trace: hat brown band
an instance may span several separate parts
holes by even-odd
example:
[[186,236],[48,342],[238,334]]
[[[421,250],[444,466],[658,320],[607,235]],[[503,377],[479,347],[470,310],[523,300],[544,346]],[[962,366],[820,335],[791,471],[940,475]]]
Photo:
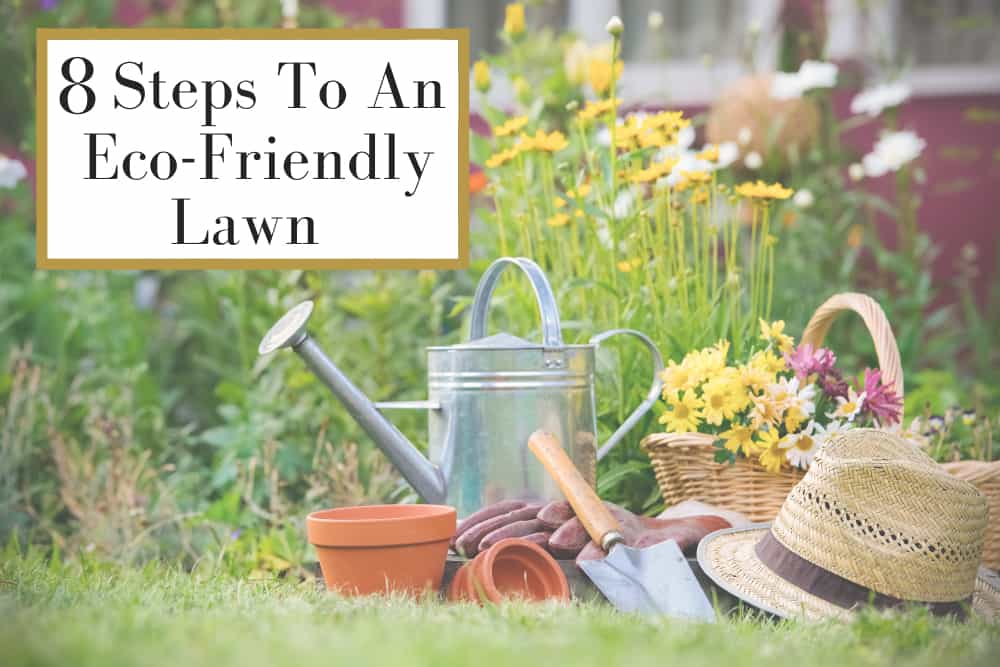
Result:
[[932,614],[939,616],[953,615],[963,620],[973,597],[954,602],[933,602],[905,600],[882,594],[850,581],[807,560],[785,547],[769,530],[755,547],[756,554],[766,566],[783,579],[812,595],[845,609],[870,603],[875,607],[881,609],[913,604],[925,605]]

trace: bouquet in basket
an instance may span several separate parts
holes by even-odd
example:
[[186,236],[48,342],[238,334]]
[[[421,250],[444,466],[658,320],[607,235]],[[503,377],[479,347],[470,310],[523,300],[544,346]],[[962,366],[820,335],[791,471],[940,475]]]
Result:
[[760,320],[760,345],[745,359],[729,361],[730,342],[722,340],[714,346],[688,353],[680,363],[671,360],[663,372],[665,409],[659,420],[672,433],[699,432],[717,436],[716,461],[723,462],[741,456],[756,462],[770,472],[778,472],[784,467],[808,468],[818,448],[828,439],[851,428],[872,427],[899,429],[903,400],[883,379],[880,370],[868,369],[851,385],[836,366],[836,357],[830,349],[804,344],[796,346],[792,337],[784,333],[784,321],[770,323]]

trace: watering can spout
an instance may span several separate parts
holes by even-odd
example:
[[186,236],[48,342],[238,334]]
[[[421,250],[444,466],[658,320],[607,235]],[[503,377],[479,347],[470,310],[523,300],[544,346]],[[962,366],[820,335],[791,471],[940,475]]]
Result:
[[306,330],[306,323],[312,311],[312,301],[306,301],[294,307],[280,319],[262,339],[258,351],[263,355],[288,346],[302,357],[310,369],[332,392],[414,489],[427,503],[444,504],[447,493],[445,478],[441,470],[430,462],[393,424],[380,413],[375,404],[350,381],[333,363]]

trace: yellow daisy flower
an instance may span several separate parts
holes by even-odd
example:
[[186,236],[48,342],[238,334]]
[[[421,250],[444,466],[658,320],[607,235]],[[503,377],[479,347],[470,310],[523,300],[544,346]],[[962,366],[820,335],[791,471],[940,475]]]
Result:
[[782,420],[785,407],[782,403],[776,401],[768,392],[760,395],[751,394],[751,399],[753,406],[749,415],[753,426],[758,429],[768,426],[777,426]]
[[745,456],[750,457],[756,455],[759,451],[757,443],[753,440],[754,430],[750,427],[742,425],[733,425],[730,429],[720,434],[720,436],[724,441],[725,448],[734,453],[739,453],[741,450]]
[[726,367],[726,360],[730,346],[729,340],[720,340],[713,347],[705,349],[702,356],[703,369],[705,373],[720,372]]
[[691,391],[685,391],[682,397],[679,393],[666,398],[670,408],[661,415],[659,422],[667,426],[667,431],[674,432],[696,432],[702,421],[701,409],[704,403]]
[[758,447],[762,449],[759,459],[759,463],[769,472],[776,473],[780,471],[782,465],[786,459],[786,454],[783,447],[783,439],[779,437],[777,429],[771,428],[758,431],[757,435],[759,439],[758,443]]
[[577,114],[577,120],[584,122],[588,122],[606,114],[617,108],[620,104],[620,99],[607,99],[598,101],[587,101],[584,106]]
[[494,136],[501,137],[511,136],[517,133],[527,125],[528,119],[525,115],[508,119],[500,125],[492,128]]
[[495,153],[485,161],[485,166],[488,168],[496,168],[501,166],[514,159],[518,155],[519,151],[515,148],[502,150]]
[[784,200],[789,198],[794,192],[792,189],[786,188],[779,183],[768,184],[758,179],[755,183],[748,181],[736,186],[735,190],[737,194],[748,198],[765,200],[774,199]]
[[570,219],[568,215],[564,213],[559,213],[549,218],[546,222],[547,225],[553,227],[559,227],[567,225],[570,221]]
[[534,136],[525,134],[521,134],[515,147],[522,151],[537,150],[552,152],[556,152],[562,150],[569,145],[565,137],[561,132],[557,131],[547,134],[541,130],[537,130]]
[[759,366],[749,364],[740,366],[738,370],[740,379],[744,387],[751,389],[762,390],[775,381],[775,374]]
[[786,366],[782,357],[779,357],[770,350],[765,350],[756,353],[751,357],[749,365],[754,368],[760,369],[766,372],[773,374],[786,370]]
[[786,432],[791,433],[798,431],[804,421],[806,420],[807,416],[799,407],[793,406],[786,411],[784,417],[784,424]]
[[759,321],[761,332],[760,336],[762,340],[773,344],[779,348],[782,352],[791,352],[794,346],[794,342],[793,338],[784,333],[785,323],[783,320],[778,320],[768,324],[763,318]]
[[692,389],[697,385],[701,379],[689,361],[690,355],[688,355],[682,363],[678,364],[672,360],[667,365],[661,372],[661,378],[664,384],[663,394],[665,398],[678,392],[678,391]]
[[704,403],[704,416],[706,423],[717,426],[721,425],[724,420],[732,420],[738,408],[739,400],[736,392],[745,391],[730,379],[723,376],[719,376],[706,382],[702,388],[702,399]]

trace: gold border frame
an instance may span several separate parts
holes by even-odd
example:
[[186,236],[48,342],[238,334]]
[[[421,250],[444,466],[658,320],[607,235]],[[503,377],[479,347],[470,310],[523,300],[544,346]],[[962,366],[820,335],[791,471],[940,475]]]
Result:
[[[36,269],[155,269],[159,270],[288,269],[465,269],[469,264],[470,197],[469,192],[469,31],[465,28],[430,29],[383,29],[379,28],[337,29],[295,29],[269,28],[265,29],[129,28],[38,28],[36,35]],[[48,257],[47,192],[47,49],[49,40],[245,40],[442,40],[458,42],[459,127],[458,202],[458,259],[278,259],[54,259]]]

